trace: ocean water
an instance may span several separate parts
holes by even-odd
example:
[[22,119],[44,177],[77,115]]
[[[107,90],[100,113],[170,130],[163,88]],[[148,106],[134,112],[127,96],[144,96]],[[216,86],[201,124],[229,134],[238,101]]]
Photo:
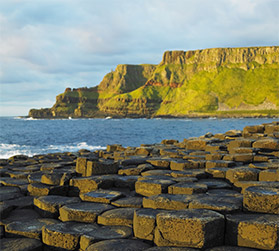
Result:
[[81,149],[95,150],[100,149],[105,149],[107,144],[120,144],[125,147],[130,146],[140,146],[140,144],[149,144],[158,143],[165,139],[176,139],[181,141],[185,138],[201,136],[208,132],[214,133],[223,133],[232,129],[238,129],[242,130],[246,125],[255,125],[275,121],[279,119],[250,118],[236,119],[136,119],[57,119],[53,120],[45,119],[35,119],[12,117],[0,117],[0,158],[8,158],[14,155],[21,154],[32,156],[38,154],[42,154],[58,152],[75,152]]

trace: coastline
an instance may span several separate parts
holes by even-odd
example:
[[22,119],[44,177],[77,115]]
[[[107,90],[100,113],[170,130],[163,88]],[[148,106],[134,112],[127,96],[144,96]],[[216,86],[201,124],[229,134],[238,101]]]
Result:
[[126,248],[155,251],[157,247],[179,247],[211,250],[218,247],[227,250],[238,247],[255,248],[261,250],[277,250],[279,237],[275,234],[278,230],[279,168],[279,120],[269,123],[245,127],[241,130],[230,130],[224,133],[207,134],[181,141],[170,139],[166,139],[155,144],[143,144],[137,147],[124,147],[118,144],[108,145],[105,150],[90,151],[85,149],[75,152],[63,152],[32,156],[17,155],[5,160],[0,160],[1,186],[1,248],[12,250],[12,246],[16,244],[27,250],[61,248],[65,250],[109,250],[116,246]]

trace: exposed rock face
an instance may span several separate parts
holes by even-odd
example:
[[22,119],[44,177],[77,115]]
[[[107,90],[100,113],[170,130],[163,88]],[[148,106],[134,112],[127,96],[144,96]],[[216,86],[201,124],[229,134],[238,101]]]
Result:
[[39,110],[31,109],[29,113],[30,117],[40,118],[73,117],[145,117],[168,116],[178,117],[191,116],[242,116],[279,115],[279,45],[269,47],[229,48],[220,48],[189,51],[165,51],[162,62],[158,65],[118,65],[115,70],[107,74],[98,86],[90,88],[66,89],[64,93],[57,96],[56,102],[52,108]]

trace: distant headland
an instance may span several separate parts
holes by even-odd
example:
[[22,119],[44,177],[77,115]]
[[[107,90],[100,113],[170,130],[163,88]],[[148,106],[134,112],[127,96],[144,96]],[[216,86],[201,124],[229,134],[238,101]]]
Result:
[[222,117],[279,117],[279,46],[269,46],[265,47],[225,48],[219,48],[189,51],[166,51],[161,62],[157,65],[148,64],[136,65],[121,64],[117,66],[115,70],[105,75],[99,86],[89,88],[85,87],[73,89],[67,88],[64,93],[58,95],[52,108],[34,109],[29,110],[29,116],[35,118],[82,118],[115,117],[119,118],[128,117],[132,118],[173,117],[209,117],[213,116]]

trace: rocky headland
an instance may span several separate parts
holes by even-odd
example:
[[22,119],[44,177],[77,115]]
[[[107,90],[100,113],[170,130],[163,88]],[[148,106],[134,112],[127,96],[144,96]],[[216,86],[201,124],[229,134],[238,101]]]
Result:
[[107,74],[98,86],[89,88],[85,87],[73,89],[68,88],[61,94],[56,97],[56,102],[52,108],[38,109],[30,109],[29,117],[40,118],[46,118],[117,117],[147,117],[208,117],[212,116],[233,117],[279,116],[279,46],[270,46],[268,47],[226,48],[209,49],[190,51],[166,51],[161,62],[157,65],[146,64],[140,65],[118,65],[115,70]]
[[230,130],[223,134],[207,134],[200,137],[185,139],[181,142],[171,139],[164,139],[161,143],[136,147],[124,147],[120,145],[108,145],[106,150],[90,151],[84,150],[74,153],[55,153],[30,157],[22,155],[0,160],[0,247],[1,251],[74,250],[100,251],[179,250],[235,251],[264,250],[279,250],[279,121],[271,123],[246,127],[242,130]]

